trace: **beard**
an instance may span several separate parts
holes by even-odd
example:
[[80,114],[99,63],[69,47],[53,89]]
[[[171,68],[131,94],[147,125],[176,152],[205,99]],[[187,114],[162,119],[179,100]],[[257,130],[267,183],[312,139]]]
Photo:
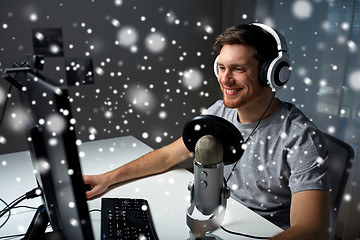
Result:
[[237,95],[233,96],[227,96],[223,91],[223,101],[224,105],[228,108],[239,108],[248,104],[255,101],[259,96],[261,94],[261,90],[260,90],[256,92],[247,92],[244,89],[240,91],[245,91],[243,92],[239,92]]
[[229,108],[238,108],[240,106],[245,105],[243,104],[247,102],[241,99],[232,100],[226,99],[228,98],[224,96],[223,98],[223,102],[226,107]]

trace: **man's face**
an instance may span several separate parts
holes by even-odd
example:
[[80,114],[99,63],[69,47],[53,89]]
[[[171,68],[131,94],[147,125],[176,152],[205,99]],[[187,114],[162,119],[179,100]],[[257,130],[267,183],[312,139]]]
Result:
[[263,88],[259,81],[259,62],[255,57],[255,48],[249,46],[236,44],[234,45],[225,45],[222,47],[218,61],[219,70],[218,75],[218,79],[223,95],[223,101],[225,106],[229,108],[238,108],[250,106],[252,102],[261,97],[261,92]]

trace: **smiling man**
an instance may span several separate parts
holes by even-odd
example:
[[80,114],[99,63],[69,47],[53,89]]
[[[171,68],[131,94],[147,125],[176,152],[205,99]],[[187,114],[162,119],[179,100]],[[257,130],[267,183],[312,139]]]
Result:
[[[256,53],[256,48],[246,45],[234,44],[232,45],[224,45],[221,49],[218,61],[218,66],[219,70],[218,75],[218,79],[223,95],[223,103],[228,108],[234,108],[238,109],[239,118],[239,122],[244,123],[248,123],[257,122],[267,106],[265,103],[269,102],[273,95],[271,89],[260,84],[259,77],[259,73],[260,65],[259,60],[255,59]],[[267,111],[267,115],[270,115],[279,103],[277,99],[273,104],[273,110]],[[257,116],[259,114],[254,114],[253,112],[261,114]],[[251,114],[248,113],[249,110]]]
[[[272,81],[285,83],[289,74],[286,66],[274,72],[287,77],[276,79],[269,79],[272,61],[282,55],[282,49],[278,47],[280,39],[269,26],[264,28],[253,24],[246,24],[229,28],[217,37],[214,45],[219,53],[215,66],[218,81],[223,93],[223,99],[216,102],[206,110],[205,114],[217,115],[229,121],[237,127],[245,139],[246,148],[242,157],[235,163],[225,166],[224,173],[227,185],[231,190],[231,195],[234,199],[286,230],[271,239],[328,239],[329,213],[329,205],[330,199],[327,175],[327,151],[321,132],[292,104],[284,102],[275,97]],[[175,165],[189,158],[190,154],[181,138],[167,146],[149,153],[127,164],[107,173],[93,176],[84,176],[84,183],[92,185],[93,189],[86,194],[88,198],[101,194],[112,184],[165,171]]]
[[[326,145],[320,131],[293,104],[284,102],[275,97],[275,92],[287,81],[277,81],[281,72],[288,61],[284,64],[281,63],[282,51],[287,48],[282,36],[267,26],[261,27],[254,24],[233,26],[217,37],[214,45],[219,53],[215,67],[219,84],[223,93],[223,100],[217,102],[207,109],[206,114],[216,115],[225,118],[234,124],[242,134],[245,140],[246,148],[240,160],[231,166],[226,166],[224,174],[228,185],[232,190],[232,197],[282,228],[287,230],[273,239],[328,239],[329,211],[329,185],[327,175],[327,152]],[[273,62],[278,63],[281,70],[273,70],[277,66]],[[287,71],[283,70],[284,76],[288,76]],[[272,69],[276,76],[269,74]],[[272,87],[277,84],[277,88]]]

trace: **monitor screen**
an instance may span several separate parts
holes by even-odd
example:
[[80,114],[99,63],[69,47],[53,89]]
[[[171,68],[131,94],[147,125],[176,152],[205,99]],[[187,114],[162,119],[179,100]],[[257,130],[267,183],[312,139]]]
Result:
[[37,182],[43,193],[42,199],[47,212],[52,228],[54,232],[61,232],[65,239],[89,240],[94,239],[82,177],[81,169],[76,141],[75,126],[75,120],[72,116],[70,100],[68,92],[65,87],[55,86],[50,80],[43,76],[35,69],[14,63],[14,68],[5,70],[5,75],[7,75],[7,80],[12,83],[18,88],[20,100],[25,114],[28,127],[29,148]]

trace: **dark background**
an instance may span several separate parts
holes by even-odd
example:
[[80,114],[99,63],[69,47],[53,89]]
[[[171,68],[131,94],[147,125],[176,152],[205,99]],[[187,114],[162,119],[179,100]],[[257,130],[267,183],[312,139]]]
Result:
[[[21,62],[26,60],[26,55],[34,53],[32,28],[60,28],[62,33],[63,56],[46,57],[43,74],[57,82],[67,82],[65,60],[91,58],[94,71],[92,84],[69,86],[77,135],[82,142],[128,135],[132,135],[154,148],[159,148],[180,137],[184,123],[222,97],[213,72],[213,62],[216,56],[212,47],[215,37],[227,27],[237,24],[258,21],[276,28],[285,35],[289,48],[292,66],[292,73],[289,84],[276,95],[281,99],[295,104],[323,131],[342,139],[352,145],[356,154],[344,197],[336,233],[344,239],[360,239],[360,231],[356,223],[360,215],[360,100],[360,0],[190,0],[173,1],[169,0],[53,0],[1,0],[0,5],[0,73],[12,66],[13,61]],[[27,116],[22,113],[17,91],[13,88],[5,109],[9,84],[0,78],[0,117],[5,110],[4,120],[0,127],[0,154],[28,150],[24,129]],[[118,36],[125,30],[125,40]],[[149,38],[154,41],[149,47]],[[0,167],[6,167],[6,163],[1,163]]]
[[[21,62],[26,60],[26,55],[34,53],[32,28],[62,28],[64,57],[45,57],[45,70],[41,73],[57,82],[66,81],[65,58],[91,58],[94,66],[94,84],[74,86],[70,86],[70,92],[73,99],[73,114],[75,119],[78,138],[84,141],[127,135],[133,135],[154,148],[158,148],[180,137],[184,123],[193,116],[200,114],[202,109],[207,107],[220,97],[216,80],[213,74],[212,65],[215,57],[212,46],[215,36],[221,31],[220,22],[221,6],[219,1],[142,1],[138,0],[122,1],[42,1],[4,1],[0,2],[1,23],[7,23],[7,28],[0,29],[0,58],[1,70],[12,66],[13,61]],[[18,99],[17,92],[14,87],[6,109],[5,118],[0,130],[2,138],[7,142],[1,145],[0,153],[11,152],[28,149],[23,131],[25,126]],[[165,40],[165,44],[161,51],[154,52],[146,46],[148,35],[158,32]],[[131,41],[133,34],[128,35],[125,39],[129,46],[121,46],[119,36],[120,32],[130,27],[137,36],[137,41]],[[0,86],[3,93],[7,92],[9,84],[1,79]],[[191,75],[184,80],[185,72]],[[5,106],[0,102],[1,109]]]

